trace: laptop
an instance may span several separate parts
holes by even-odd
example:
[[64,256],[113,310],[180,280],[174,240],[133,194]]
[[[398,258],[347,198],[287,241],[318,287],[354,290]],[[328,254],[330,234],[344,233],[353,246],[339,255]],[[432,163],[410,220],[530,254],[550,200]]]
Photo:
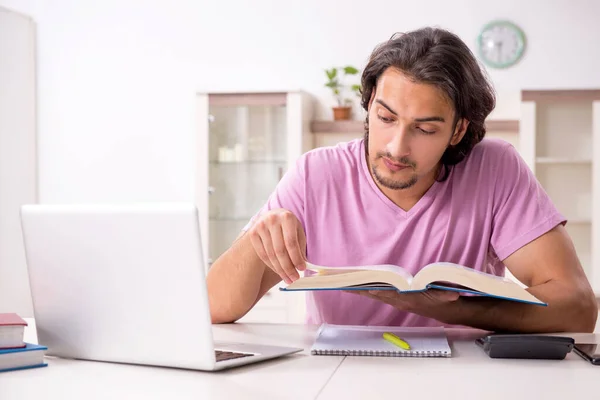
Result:
[[191,204],[169,203],[151,203],[124,205],[25,205],[21,207],[21,222],[39,343],[48,347],[46,354],[59,357],[213,371],[257,362],[299,352],[303,349],[239,343],[220,344],[213,341],[197,208]]

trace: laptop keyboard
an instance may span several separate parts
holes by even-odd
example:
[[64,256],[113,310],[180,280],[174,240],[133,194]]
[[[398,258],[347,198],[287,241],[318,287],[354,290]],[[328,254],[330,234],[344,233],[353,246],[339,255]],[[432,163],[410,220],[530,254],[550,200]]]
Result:
[[216,360],[217,362],[222,361],[230,360],[240,358],[251,356],[255,355],[251,353],[230,352],[228,351],[215,350],[215,354]]

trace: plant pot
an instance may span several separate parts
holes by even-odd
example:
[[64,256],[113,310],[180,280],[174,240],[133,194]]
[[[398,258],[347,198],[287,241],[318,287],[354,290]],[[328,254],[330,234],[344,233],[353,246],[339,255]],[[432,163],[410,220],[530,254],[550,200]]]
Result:
[[351,107],[347,106],[345,107],[333,107],[333,114],[334,120],[349,120],[351,115]]

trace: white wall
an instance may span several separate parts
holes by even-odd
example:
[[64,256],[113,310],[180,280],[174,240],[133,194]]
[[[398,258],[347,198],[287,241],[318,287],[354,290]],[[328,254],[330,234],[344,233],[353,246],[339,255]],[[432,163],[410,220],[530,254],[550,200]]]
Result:
[[31,316],[32,306],[29,296],[29,286],[19,214],[20,206],[25,203],[33,203],[37,202],[36,159],[35,54],[35,25],[29,17],[5,9],[0,6],[0,312],[16,312],[25,316]]
[[38,24],[39,82],[40,198],[41,202],[160,200],[192,200],[194,195],[194,93],[198,90],[280,90],[302,88],[316,95],[322,104],[318,117],[328,117],[329,96],[323,87],[323,68],[348,63],[363,66],[372,48],[396,31],[408,30],[427,25],[436,25],[454,30],[473,48],[479,29],[489,20],[502,17],[511,19],[522,27],[528,36],[528,47],[524,60],[511,70],[489,72],[499,92],[499,103],[494,118],[518,118],[519,88],[573,88],[600,87],[600,54],[598,50],[600,3],[592,0],[516,1],[443,0],[412,2],[372,0],[369,5],[361,0],[348,0],[342,4],[334,0],[274,1],[254,0],[207,1],[77,0],[0,0],[0,4],[31,15]]

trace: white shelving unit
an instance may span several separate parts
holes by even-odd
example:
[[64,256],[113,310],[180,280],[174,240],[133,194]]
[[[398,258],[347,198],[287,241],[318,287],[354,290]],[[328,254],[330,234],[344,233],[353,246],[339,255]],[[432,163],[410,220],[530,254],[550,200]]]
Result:
[[[299,156],[312,147],[312,137],[309,133],[310,119],[312,115],[312,103],[308,94],[298,91],[271,93],[201,93],[197,95],[198,126],[196,196],[203,242],[203,251],[207,268],[228,249],[254,214],[263,206],[285,172],[294,165]],[[300,323],[304,320],[304,296],[282,293],[275,287],[265,295],[241,321],[248,322]]]
[[600,90],[552,90],[548,91],[522,91],[520,150],[521,154],[557,207],[568,220],[566,227],[573,241],[583,267],[596,293],[600,293],[600,124]]

